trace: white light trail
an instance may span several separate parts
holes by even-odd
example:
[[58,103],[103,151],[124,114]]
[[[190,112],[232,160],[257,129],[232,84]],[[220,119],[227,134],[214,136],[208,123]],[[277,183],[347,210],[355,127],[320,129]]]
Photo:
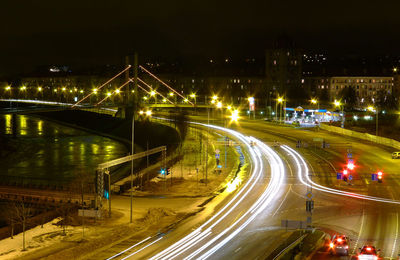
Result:
[[[298,177],[301,182],[305,185],[313,188],[320,191],[329,193],[337,195],[345,196],[354,198],[367,200],[386,203],[396,204],[400,205],[400,201],[382,198],[366,195],[350,192],[335,189],[320,185],[312,181],[309,176],[309,170],[307,164],[303,158],[298,152],[286,145],[280,146],[291,155],[294,159],[296,163],[298,170]],[[303,178],[303,174],[306,179],[306,182]],[[302,169],[304,169],[304,174]]]

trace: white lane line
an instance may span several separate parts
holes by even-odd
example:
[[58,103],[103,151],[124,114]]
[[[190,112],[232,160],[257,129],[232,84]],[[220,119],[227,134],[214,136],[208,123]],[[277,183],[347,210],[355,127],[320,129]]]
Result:
[[352,254],[354,254],[360,239],[363,227],[365,214],[364,209],[363,212],[361,223],[359,234],[358,236],[352,252]]
[[272,216],[273,217],[275,216],[283,204],[291,190],[291,183],[289,186],[289,189],[286,194],[279,206]]
[[393,258],[394,252],[396,248],[397,239],[398,235],[399,221],[399,216],[397,211],[396,216],[396,229],[395,238],[391,254],[390,258]]

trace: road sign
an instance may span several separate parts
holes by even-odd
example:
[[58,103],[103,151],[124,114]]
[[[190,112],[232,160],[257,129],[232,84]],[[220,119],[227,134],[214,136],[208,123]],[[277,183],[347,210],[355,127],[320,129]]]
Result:
[[351,181],[353,178],[353,176],[351,175],[349,175],[348,179]]
[[378,178],[377,174],[372,174],[371,177],[372,181],[377,181],[378,179]]
[[310,192],[308,192],[306,193],[306,197],[308,200],[312,200],[313,196],[314,195]]
[[337,179],[340,180],[344,177],[343,176],[342,173],[338,172],[337,175]]

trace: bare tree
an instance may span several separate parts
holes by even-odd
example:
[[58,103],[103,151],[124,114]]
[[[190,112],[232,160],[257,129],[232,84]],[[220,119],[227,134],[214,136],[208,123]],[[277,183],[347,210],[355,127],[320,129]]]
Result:
[[13,238],[14,232],[14,225],[21,225],[22,227],[23,239],[23,251],[27,250],[26,249],[26,242],[25,233],[27,225],[29,221],[32,216],[32,207],[28,204],[22,201],[17,201],[10,203],[8,207],[7,208],[8,219],[11,225],[11,238]]

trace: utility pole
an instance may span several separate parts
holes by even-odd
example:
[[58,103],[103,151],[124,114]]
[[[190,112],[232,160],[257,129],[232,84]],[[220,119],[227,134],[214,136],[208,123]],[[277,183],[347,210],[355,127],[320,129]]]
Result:
[[[126,93],[125,93],[123,102],[125,107],[127,107],[131,99],[130,98],[130,84],[128,83],[127,87],[126,88]],[[130,81],[130,69],[127,69],[125,72],[124,77],[125,75],[125,82],[128,82]],[[126,66],[130,66],[130,59],[128,54],[125,58],[125,64]]]

